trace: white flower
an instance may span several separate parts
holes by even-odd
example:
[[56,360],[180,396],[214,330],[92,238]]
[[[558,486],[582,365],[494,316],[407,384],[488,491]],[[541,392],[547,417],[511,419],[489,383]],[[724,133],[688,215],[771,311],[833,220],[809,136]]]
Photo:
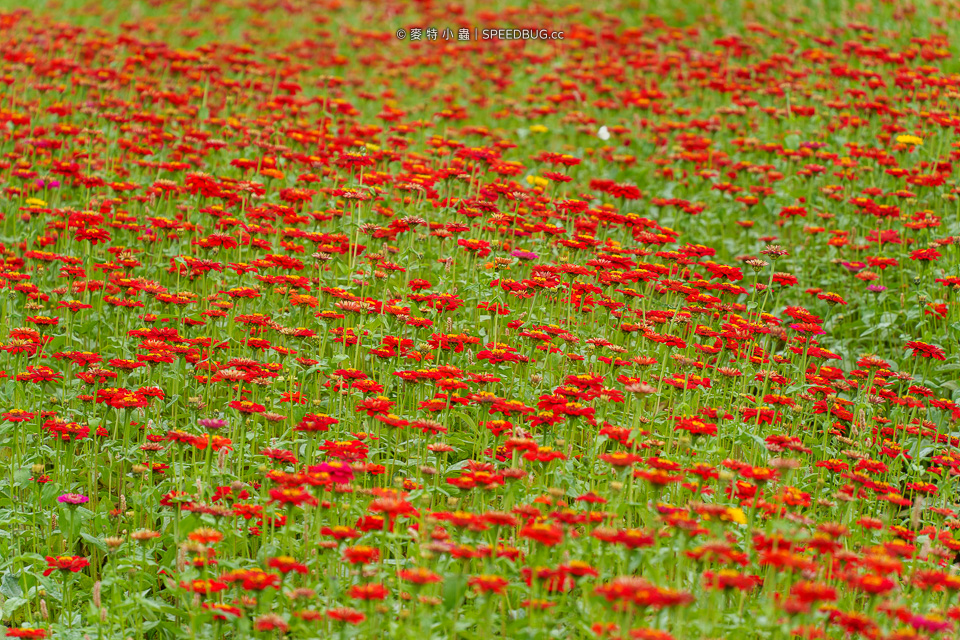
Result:
[[610,135],[609,131],[605,125],[601,126],[597,133],[598,138],[604,141],[610,140]]

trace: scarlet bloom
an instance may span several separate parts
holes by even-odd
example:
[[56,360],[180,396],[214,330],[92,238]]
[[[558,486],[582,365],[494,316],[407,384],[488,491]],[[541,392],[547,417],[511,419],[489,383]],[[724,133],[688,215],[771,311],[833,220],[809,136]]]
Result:
[[520,537],[534,540],[548,546],[552,546],[560,543],[563,539],[563,531],[561,527],[550,523],[538,523],[534,522],[527,525],[521,529],[519,533]]
[[384,513],[393,518],[406,514],[416,512],[416,508],[410,503],[401,497],[396,497],[384,496],[386,497],[377,498],[370,502],[368,506],[369,511],[375,513]]
[[479,575],[469,579],[468,584],[480,593],[487,593],[492,592],[498,594],[503,594],[506,588],[509,584],[508,580],[500,576],[492,575]]
[[593,591],[596,595],[601,596],[609,602],[631,603],[639,607],[659,609],[689,604],[694,599],[691,595],[683,592],[657,587],[644,579],[639,577],[627,576],[614,579],[608,583],[599,586]]
[[681,481],[683,476],[677,475],[673,475],[661,470],[648,471],[644,470],[637,470],[633,472],[634,477],[641,478],[649,482],[653,485],[660,487]]
[[358,545],[351,547],[346,547],[343,552],[343,560],[355,564],[370,564],[375,562],[379,559],[380,553],[378,548],[362,545]]
[[935,345],[931,345],[920,341],[911,341],[906,344],[905,349],[912,349],[914,357],[918,356],[926,358],[932,358],[936,360],[945,361],[945,353],[943,349]]
[[617,532],[614,542],[621,544],[631,549],[654,546],[655,541],[654,534],[648,531],[640,529],[625,529]]
[[522,355],[503,349],[480,350],[476,356],[476,360],[488,360],[492,364],[503,362],[518,362],[522,360]]
[[849,581],[850,586],[858,590],[873,594],[881,594],[890,591],[894,588],[895,584],[892,579],[884,576],[873,574],[865,574],[852,577]]
[[202,607],[212,612],[214,620],[223,621],[227,621],[233,618],[239,618],[242,614],[241,610],[237,607],[229,605],[216,603],[203,603]]
[[294,428],[295,431],[309,432],[328,431],[330,426],[339,422],[338,420],[327,415],[323,414],[318,414],[308,413]]
[[292,615],[306,622],[317,622],[323,619],[323,614],[317,611],[308,609],[308,610],[295,611]]
[[424,567],[419,567],[410,570],[404,569],[397,572],[400,579],[409,582],[420,585],[431,583],[442,582],[442,577],[435,573]]
[[227,584],[223,582],[212,580],[192,580],[194,581],[180,583],[181,588],[198,594],[207,595],[227,589]]
[[352,586],[348,592],[348,596],[355,599],[368,600],[382,600],[386,598],[389,592],[383,584],[360,584]]
[[912,252],[910,256],[911,260],[918,261],[916,260],[929,261],[935,261],[941,257],[941,255],[935,248],[931,248],[927,249],[919,249]]
[[6,637],[25,638],[46,638],[46,629],[38,628],[20,627],[22,628],[12,628],[8,629],[5,635]]
[[230,572],[222,575],[221,580],[228,583],[239,582],[244,590],[261,591],[270,587],[279,588],[280,578],[277,574],[268,573],[258,569],[252,569],[246,570],[242,569]]
[[674,636],[673,636],[667,632],[649,628],[641,628],[630,630],[630,637],[636,640],[674,640]]
[[17,375],[16,380],[23,381],[39,384],[46,382],[58,381],[64,378],[62,374],[44,365],[36,366],[27,366],[27,373]]
[[223,539],[223,534],[215,529],[202,527],[191,532],[188,536],[189,540],[203,544],[215,544]]
[[817,298],[825,301],[831,304],[836,304],[847,305],[847,302],[839,294],[831,292],[817,294]]
[[56,570],[69,571],[75,573],[90,565],[89,561],[85,558],[77,556],[59,556],[55,557],[47,556],[46,559],[48,567],[43,573],[44,576],[48,576]]
[[252,413],[263,413],[267,408],[263,405],[245,400],[243,401],[231,401],[229,404],[230,407],[235,409],[241,413],[251,414]]
[[256,619],[255,624],[255,629],[258,631],[266,631],[277,630],[285,633],[289,628],[289,626],[278,614],[264,614]]
[[297,459],[291,451],[272,448],[268,448],[261,451],[261,454],[273,460],[289,464],[297,464]]
[[308,566],[298,562],[293,558],[289,556],[279,556],[268,560],[268,567],[276,569],[285,574],[292,572],[296,572],[302,574],[308,573]]
[[287,487],[279,489],[271,489],[269,493],[270,497],[270,502],[285,505],[301,506],[304,504],[315,506],[319,503],[309,492],[300,487]]
[[326,615],[331,619],[355,625],[362,623],[366,618],[365,614],[355,609],[347,607],[340,607],[327,610]]
[[837,593],[835,588],[827,584],[807,581],[800,581],[791,587],[790,594],[799,600],[807,603],[821,601],[835,601],[837,598]]
[[371,417],[377,414],[386,414],[396,404],[388,398],[381,396],[373,398],[369,398],[359,403],[356,407],[357,412],[365,412]]
[[361,536],[361,533],[354,528],[342,526],[336,526],[334,527],[323,527],[321,530],[321,535],[330,536],[338,540],[357,538]]
[[738,589],[744,591],[751,590],[760,584],[762,580],[756,576],[746,575],[730,569],[722,569],[716,572],[708,571],[703,574],[704,586],[709,589]]

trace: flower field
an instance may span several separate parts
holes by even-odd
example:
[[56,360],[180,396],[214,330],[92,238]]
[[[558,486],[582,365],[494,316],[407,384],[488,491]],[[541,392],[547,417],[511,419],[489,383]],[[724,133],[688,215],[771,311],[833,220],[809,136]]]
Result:
[[[414,639],[908,639],[960,637],[960,504],[960,376],[960,64],[957,2],[691,2],[604,0],[589,5],[271,0],[39,3],[30,10],[0,0],[0,633],[16,638],[108,639],[347,638]],[[487,37],[496,29],[527,29],[528,39]]]

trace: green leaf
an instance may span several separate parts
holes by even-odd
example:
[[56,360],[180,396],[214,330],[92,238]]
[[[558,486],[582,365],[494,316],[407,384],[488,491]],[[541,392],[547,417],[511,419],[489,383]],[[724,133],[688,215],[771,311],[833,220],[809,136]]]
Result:
[[473,433],[477,432],[479,428],[475,421],[465,414],[461,412],[452,412],[451,417],[457,420],[460,420],[464,422],[468,430],[467,432]]
[[95,547],[101,551],[105,553],[108,551],[107,545],[100,539],[83,532],[80,532],[79,534],[81,538],[91,545]]
[[10,618],[19,608],[28,603],[27,599],[20,597],[11,597],[4,601],[2,608],[4,620]]
[[19,584],[20,574],[6,573],[0,579],[0,593],[7,598],[19,598],[23,596],[23,591]]
[[443,596],[443,606],[448,611],[454,609],[462,600],[467,590],[468,584],[468,577],[462,574],[457,575],[449,578],[444,581]]

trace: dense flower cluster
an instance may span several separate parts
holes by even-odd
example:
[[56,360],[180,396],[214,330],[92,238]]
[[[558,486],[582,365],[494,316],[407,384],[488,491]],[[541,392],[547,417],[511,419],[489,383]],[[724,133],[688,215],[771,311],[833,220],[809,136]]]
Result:
[[[0,11],[0,203],[0,453],[7,471],[0,480],[0,590],[6,637],[188,638],[261,637],[865,638],[891,640],[943,637],[960,631],[960,509],[953,497],[960,470],[960,307],[960,191],[952,166],[959,161],[954,7],[950,3],[858,5],[855,16],[787,3],[776,16],[766,3],[694,3],[659,17],[628,2],[559,7],[479,7],[431,3],[235,0],[205,3],[133,3],[127,8]],[[563,41],[474,40],[473,25],[551,24]],[[430,24],[449,27],[451,36],[430,37]]]

